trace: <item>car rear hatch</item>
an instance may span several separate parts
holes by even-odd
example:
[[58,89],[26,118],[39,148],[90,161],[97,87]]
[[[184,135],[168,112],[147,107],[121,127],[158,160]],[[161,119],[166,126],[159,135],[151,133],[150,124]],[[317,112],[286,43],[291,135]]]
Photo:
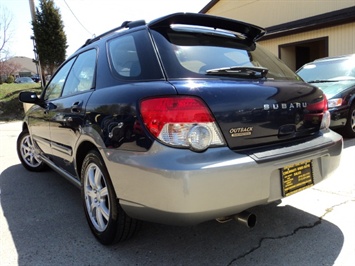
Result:
[[228,146],[232,149],[238,149],[284,142],[293,139],[307,137],[318,132],[322,122],[323,113],[327,107],[325,97],[321,90],[304,82],[273,54],[256,44],[256,40],[263,36],[265,32],[262,28],[239,21],[211,16],[201,16],[197,14],[174,14],[148,24],[155,42],[167,80],[174,85],[179,95],[193,95],[202,99],[211,110],[220,128]]
[[200,97],[207,104],[214,116],[220,128],[228,146],[232,149],[237,149],[283,142],[298,138],[307,137],[319,131],[326,102],[325,97],[319,89],[302,82],[268,81],[243,82],[239,81],[208,79],[209,80],[181,81],[171,81],[180,95],[192,95]]

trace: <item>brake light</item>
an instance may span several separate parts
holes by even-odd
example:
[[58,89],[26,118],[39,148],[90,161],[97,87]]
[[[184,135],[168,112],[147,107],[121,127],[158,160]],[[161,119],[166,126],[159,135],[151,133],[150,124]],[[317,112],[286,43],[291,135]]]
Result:
[[328,103],[327,98],[325,94],[324,93],[320,101],[313,103],[312,103],[307,106],[307,110],[311,113],[307,115],[313,118],[311,119],[317,123],[319,123],[320,120],[321,121],[320,125],[320,129],[324,129],[329,128],[331,118],[330,113],[328,110]]
[[189,148],[196,151],[202,151],[211,146],[224,145],[224,141],[212,115],[203,101],[198,98],[185,96],[164,97],[141,100],[140,109],[144,124],[152,135],[163,143],[174,147]]
[[318,101],[314,103],[308,104],[307,109],[309,111],[313,112],[317,112],[321,113],[327,110],[328,110],[328,102],[326,97],[324,93],[323,96],[320,101]]

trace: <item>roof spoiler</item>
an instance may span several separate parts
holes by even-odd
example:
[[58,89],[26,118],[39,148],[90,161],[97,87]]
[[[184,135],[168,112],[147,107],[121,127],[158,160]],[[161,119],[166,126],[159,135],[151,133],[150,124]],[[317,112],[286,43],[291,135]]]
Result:
[[266,29],[247,23],[231,19],[203,14],[197,13],[175,13],[170,15],[159,18],[148,23],[148,27],[153,28],[163,27],[167,27],[173,24],[194,25],[226,30],[243,34],[246,38],[255,42],[255,41],[259,39],[266,34]]

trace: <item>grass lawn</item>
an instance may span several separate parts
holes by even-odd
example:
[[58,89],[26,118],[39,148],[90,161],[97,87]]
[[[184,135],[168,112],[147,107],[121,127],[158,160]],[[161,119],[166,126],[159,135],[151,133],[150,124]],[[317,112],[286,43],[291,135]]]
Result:
[[29,91],[33,91],[40,95],[41,91],[41,85],[37,83],[31,84],[15,84],[17,83],[9,84],[5,83],[0,85],[0,121],[5,121],[22,120],[24,116],[23,104],[18,100],[18,96],[19,92],[28,90]]

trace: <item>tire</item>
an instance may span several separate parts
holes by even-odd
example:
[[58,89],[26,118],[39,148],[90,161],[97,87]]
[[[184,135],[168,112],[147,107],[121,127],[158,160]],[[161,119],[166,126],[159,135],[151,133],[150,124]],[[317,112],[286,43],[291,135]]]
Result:
[[115,192],[107,170],[100,155],[97,151],[90,151],[85,158],[83,162],[81,174],[81,189],[85,215],[90,228],[95,237],[104,245],[111,245],[128,239],[134,234],[138,226],[138,221],[128,216],[120,206]]
[[20,160],[22,164],[27,170],[32,171],[38,172],[44,170],[46,167],[45,163],[41,160],[38,154],[38,150],[37,149],[33,143],[30,135],[28,131],[29,130],[23,130],[18,137],[17,142],[17,153]]
[[346,124],[343,130],[344,134],[344,136],[348,137],[353,138],[355,137],[355,103],[353,103],[350,108]]

